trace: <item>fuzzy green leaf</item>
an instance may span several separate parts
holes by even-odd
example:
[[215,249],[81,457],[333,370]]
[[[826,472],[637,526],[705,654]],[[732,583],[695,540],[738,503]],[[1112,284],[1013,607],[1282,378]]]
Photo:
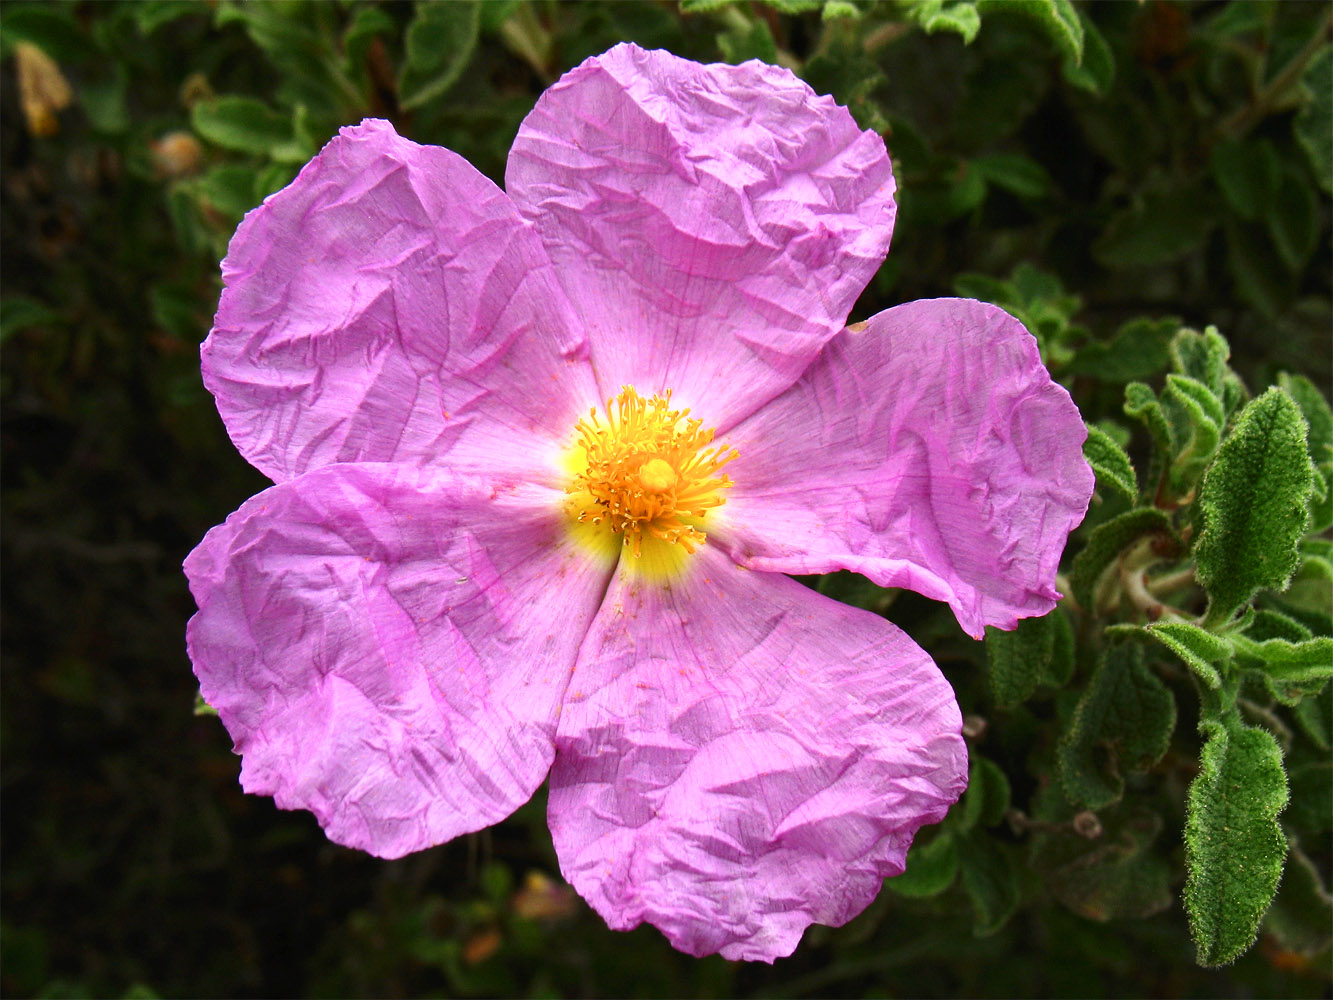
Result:
[[956,876],[959,865],[954,836],[945,829],[927,843],[915,842],[907,853],[905,870],[901,875],[888,879],[885,883],[886,887],[899,895],[910,898],[925,898],[939,895],[951,886]]
[[917,24],[929,34],[947,30],[961,36],[965,44],[971,44],[980,27],[980,17],[974,0],[957,0],[950,2],[943,0],[910,0],[904,11],[908,19]]
[[1038,838],[1033,845],[1033,866],[1041,873],[1042,879],[1064,906],[1087,919],[1100,921],[1148,917],[1171,906],[1170,864],[1152,849],[1162,825],[1161,817],[1146,811],[1113,818],[1100,837],[1091,840],[1071,832],[1047,833]]
[[399,73],[397,84],[400,105],[405,109],[416,108],[438,98],[448,91],[463,73],[471,59],[477,43],[480,28],[479,5],[471,0],[456,0],[450,3],[419,3],[405,36],[405,59]]
[[1293,120],[1293,130],[1296,138],[1305,151],[1318,183],[1327,192],[1333,194],[1333,46],[1326,46],[1308,63],[1301,81],[1310,96]]
[[1144,507],[1129,511],[1097,527],[1089,537],[1086,545],[1074,558],[1071,569],[1071,588],[1077,601],[1088,612],[1095,612],[1103,580],[1114,570],[1117,558],[1133,543],[1145,538],[1152,538],[1159,541],[1164,555],[1177,548],[1179,544],[1169,518],[1163,511],[1153,507]]
[[1276,638],[1255,642],[1244,636],[1234,636],[1237,652],[1246,659],[1255,661],[1268,677],[1283,684],[1321,683],[1333,676],[1333,637],[1321,636],[1294,642],[1281,638]]
[[1298,566],[1298,545],[1308,521],[1308,506],[1313,487],[1314,471],[1307,451],[1305,422],[1292,398],[1275,386],[1246,406],[1202,481],[1198,504],[1202,514],[1203,530],[1195,549],[1199,577],[1211,599],[1206,621],[1211,624],[1225,621],[1260,588],[1284,589]]
[[1147,481],[1148,491],[1153,490],[1160,474],[1161,467],[1176,451],[1173,431],[1161,404],[1151,387],[1141,382],[1131,382],[1125,385],[1123,411],[1128,416],[1140,422],[1149,430],[1154,442],[1153,462]]
[[1234,714],[1220,720],[1205,720],[1199,727],[1206,738],[1197,775],[1189,788],[1185,840],[1188,875],[1183,900],[1202,966],[1228,965],[1250,947],[1257,934],[1259,923],[1272,900],[1281,875],[1287,844],[1276,818],[1288,801],[1287,781],[1278,744],[1268,731],[1244,726]]
[[1088,437],[1083,446],[1084,455],[1095,473],[1099,484],[1123,496],[1132,504],[1137,500],[1138,489],[1133,468],[1128,455],[1111,437],[1096,427],[1088,424]]
[[1068,684],[1075,672],[1075,638],[1068,616],[1058,608],[1045,617],[1051,622],[1053,636],[1051,654],[1043,672],[1042,685],[1054,688],[1061,688]]
[[1147,770],[1159,761],[1168,747],[1175,727],[1176,707],[1171,692],[1144,663],[1141,645],[1129,642],[1110,649],[1080,701],[1058,751],[1059,777],[1070,800],[1098,810],[1118,800],[1122,794],[1124,772]]
[[1187,328],[1179,330],[1171,340],[1169,350],[1173,369],[1176,373],[1201,382],[1215,395],[1221,396],[1228,371],[1227,365],[1230,355],[1230,346],[1215,327],[1210,326],[1202,333]]
[[1166,386],[1162,395],[1162,406],[1172,426],[1174,439],[1179,449],[1170,468],[1169,484],[1174,496],[1186,496],[1216,453],[1225,421],[1225,412],[1222,402],[1209,386],[1190,376],[1173,373],[1166,376]]
[[1312,507],[1312,521],[1308,528],[1309,532],[1321,532],[1333,525],[1333,411],[1319,389],[1308,379],[1303,376],[1281,373],[1277,382],[1295,401],[1308,425],[1307,448],[1318,475],[1315,485],[1315,501]]
[[1054,45],[1064,60],[1076,66],[1082,63],[1084,51],[1084,26],[1070,0],[978,0],[977,6],[982,14],[997,13],[1016,13],[1025,16],[1037,25]]
[[1046,617],[1021,619],[1016,629],[1009,631],[988,627],[986,631],[987,675],[991,691],[996,704],[1002,708],[1013,708],[1029,698],[1041,683],[1053,649],[1053,627],[1050,618],[1061,613],[1056,611]]
[[1209,688],[1216,690],[1221,687],[1221,677],[1216,665],[1225,665],[1234,655],[1234,648],[1227,639],[1186,622],[1159,622],[1147,627],[1144,631],[1172,650]]

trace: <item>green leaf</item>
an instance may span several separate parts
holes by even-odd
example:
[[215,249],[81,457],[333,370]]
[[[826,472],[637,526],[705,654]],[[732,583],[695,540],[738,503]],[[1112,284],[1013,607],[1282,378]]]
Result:
[[1175,727],[1176,706],[1171,692],[1144,663],[1141,645],[1127,642],[1109,650],[1080,701],[1058,750],[1058,773],[1069,799],[1093,809],[1106,807],[1122,797],[1124,772],[1149,770],[1165,754]]
[[1308,63],[1301,82],[1309,97],[1292,122],[1295,137],[1306,153],[1318,183],[1327,192],[1333,194],[1333,46],[1326,46]]
[[1227,639],[1186,622],[1158,622],[1147,627],[1144,631],[1170,649],[1210,688],[1216,690],[1221,687],[1221,678],[1217,666],[1225,666],[1234,656],[1234,647]]
[[995,839],[983,833],[975,833],[959,840],[957,847],[962,883],[972,905],[974,915],[973,934],[978,937],[986,937],[1001,930],[1017,908],[1020,897],[1020,886],[1017,864]]
[[1278,189],[1281,171],[1279,159],[1270,140],[1249,138],[1241,140],[1225,140],[1214,146],[1211,158],[1212,174],[1226,201],[1238,214],[1247,219],[1259,218],[1269,210]]
[[923,843],[918,839],[907,853],[905,870],[901,875],[889,878],[884,885],[898,895],[910,898],[926,898],[936,896],[948,889],[953,883],[959,867],[958,856],[953,835],[945,829],[928,842]]
[[952,32],[962,36],[964,43],[970,45],[980,28],[980,18],[974,0],[955,0],[951,3],[944,0],[908,0],[904,12],[908,20],[917,24],[929,34],[944,31]]
[[218,711],[206,702],[201,692],[197,692],[195,698],[193,709],[194,716],[218,716]]
[[1042,682],[1053,651],[1054,633],[1051,617],[1061,614],[1057,611],[1044,617],[1022,619],[1015,630],[1004,631],[991,627],[987,627],[985,643],[989,685],[996,704],[1002,708],[1013,708],[1029,698]]
[[254,191],[256,171],[248,166],[224,164],[212,168],[196,182],[198,191],[211,207],[234,220],[238,220],[257,204]]
[[1053,635],[1051,654],[1046,664],[1041,681],[1043,685],[1057,689],[1066,686],[1073,676],[1075,669],[1075,640],[1073,631],[1068,616],[1058,608],[1044,617],[1051,622]]
[[6,3],[3,8],[3,32],[0,32],[6,55],[16,42],[29,42],[57,62],[74,62],[87,55],[90,43],[73,18],[75,9],[72,5],[45,3],[22,4],[18,3]]
[[1301,172],[1288,169],[1279,184],[1271,210],[1266,217],[1269,234],[1283,261],[1292,272],[1301,272],[1318,246],[1320,225],[1319,205],[1317,196]]
[[1001,768],[987,757],[974,756],[971,762],[968,787],[958,807],[950,813],[950,820],[959,832],[967,832],[977,826],[993,826],[1001,822],[1010,804],[1011,791],[1009,781]]
[[1278,743],[1268,731],[1244,726],[1234,713],[1220,720],[1204,720],[1199,726],[1206,739],[1200,761],[1200,771],[1189,788],[1185,836],[1185,853],[1188,876],[1184,892],[1184,903],[1201,966],[1228,965],[1250,947],[1257,934],[1259,923],[1273,898],[1282,870],[1287,844],[1276,818],[1288,801],[1288,789]]
[[397,84],[400,105],[406,110],[419,107],[442,96],[453,86],[470,62],[478,40],[480,21],[478,4],[469,0],[456,0],[450,3],[419,3],[405,36],[405,59],[399,73]]
[[1095,341],[1082,346],[1069,368],[1072,373],[1090,376],[1101,381],[1124,382],[1151,377],[1166,367],[1170,360],[1169,343],[1180,327],[1180,321],[1173,317],[1159,318],[1138,318],[1123,324],[1109,341]]
[[1084,455],[1096,475],[1098,483],[1124,497],[1132,504],[1138,499],[1138,489],[1133,468],[1128,455],[1111,437],[1096,427],[1088,424],[1088,437],[1083,446]]
[[29,296],[23,295],[7,295],[0,299],[0,343],[15,333],[23,330],[50,325],[58,320],[60,316],[58,312],[45,304]]
[[1123,411],[1126,415],[1142,423],[1149,431],[1153,439],[1155,448],[1152,465],[1146,486],[1149,491],[1153,490],[1160,474],[1159,466],[1176,454],[1176,449],[1174,433],[1160,402],[1150,386],[1140,382],[1129,382],[1124,389],[1125,400]]
[[978,0],[977,7],[982,14],[999,13],[1011,13],[1023,15],[1039,27],[1053,44],[1064,60],[1077,66],[1082,63],[1084,51],[1084,33],[1083,24],[1070,0]]
[[1198,188],[1187,187],[1158,192],[1148,197],[1140,204],[1126,208],[1112,217],[1102,235],[1093,244],[1093,255],[1106,267],[1116,269],[1156,267],[1176,261],[1198,249],[1216,226],[1218,219],[1214,198]]
[[1312,532],[1321,532],[1333,525],[1333,411],[1319,389],[1308,379],[1303,376],[1281,373],[1278,379],[1279,386],[1288,393],[1297,404],[1308,426],[1307,449],[1319,477],[1315,484],[1315,502],[1312,507],[1312,520],[1308,530]]
[[863,11],[849,0],[827,0],[821,13],[822,20],[827,21],[839,18],[860,19],[863,15]]
[[238,96],[225,96],[199,102],[191,108],[191,121],[194,128],[202,137],[220,147],[247,153],[270,156],[280,147],[292,141],[292,126],[289,120],[257,99]]
[[1169,352],[1174,372],[1200,382],[1215,395],[1221,396],[1229,369],[1227,363],[1230,357],[1230,346],[1214,326],[1208,326],[1203,333],[1187,328],[1178,330],[1170,342]]
[[1054,185],[1048,172],[1036,161],[1026,156],[1015,154],[992,154],[975,158],[970,161],[971,167],[979,172],[985,180],[1022,198],[1034,199],[1044,197]]
[[1311,958],[1333,947],[1333,898],[1323,883],[1318,867],[1305,853],[1293,836],[1289,849],[1289,854],[1278,893],[1263,920],[1263,930],[1275,937],[1285,949]]
[[1329,808],[1333,800],[1333,760],[1326,759],[1310,761],[1291,767],[1289,773],[1291,803],[1284,818],[1288,827],[1294,826],[1309,833],[1326,833],[1333,825],[1333,809]]
[[1033,844],[1033,864],[1059,901],[1071,911],[1090,920],[1143,919],[1171,906],[1170,865],[1152,849],[1163,823],[1154,813],[1135,812],[1126,819],[1110,823],[1100,837],[1091,840],[1070,832],[1044,834]]
[[1115,79],[1115,59],[1109,43],[1083,9],[1079,9],[1078,13],[1084,36],[1084,43],[1082,61],[1077,63],[1067,58],[1062,67],[1063,77],[1073,85],[1096,94],[1105,94]]
[[1170,467],[1169,483],[1172,495],[1180,497],[1188,494],[1216,453],[1226,419],[1223,403],[1206,384],[1188,376],[1172,373],[1166,376],[1166,385],[1161,398],[1163,409],[1172,426],[1172,435],[1179,449]]
[[1314,471],[1306,447],[1306,423],[1292,398],[1275,386],[1246,406],[1201,483],[1198,503],[1204,527],[1194,551],[1200,580],[1210,597],[1206,625],[1225,621],[1261,588],[1284,589],[1298,566],[1297,546],[1308,522],[1308,506],[1313,487]]
[[1238,653],[1249,659],[1258,661],[1266,675],[1279,682],[1289,684],[1319,683],[1333,677],[1333,637],[1323,636],[1292,642],[1286,639],[1277,638],[1256,642],[1247,637],[1238,635],[1233,638]]
[[726,61],[735,65],[753,59],[773,64],[777,59],[777,45],[768,24],[762,19],[756,19],[746,22],[744,28],[738,27],[730,31],[718,34],[716,40],[719,50]]
[[1087,543],[1074,559],[1071,568],[1071,587],[1077,601],[1089,613],[1096,613],[1099,606],[1103,580],[1115,567],[1116,560],[1130,545],[1143,539],[1152,539],[1160,545],[1164,557],[1178,550],[1179,543],[1168,515],[1156,508],[1145,507],[1126,512],[1097,527],[1089,537]]

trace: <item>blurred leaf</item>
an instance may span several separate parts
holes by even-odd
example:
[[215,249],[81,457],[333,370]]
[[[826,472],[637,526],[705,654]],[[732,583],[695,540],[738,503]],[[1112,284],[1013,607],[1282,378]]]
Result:
[[744,28],[739,26],[729,31],[718,34],[716,39],[719,50],[727,62],[737,64],[748,60],[755,59],[772,64],[777,62],[777,48],[771,31],[764,20],[758,18],[745,22]]
[[292,130],[290,121],[257,99],[239,96],[223,96],[195,104],[191,109],[191,123],[195,130],[204,138],[218,146],[228,149],[265,156],[272,156],[274,152],[292,141]]
[[1328,807],[1333,801],[1333,760],[1324,759],[1291,766],[1289,773],[1289,784],[1292,802],[1284,816],[1284,823],[1309,833],[1322,834],[1333,828],[1333,810]]
[[1094,256],[1106,267],[1116,269],[1155,267],[1175,262],[1200,247],[1217,224],[1218,215],[1214,201],[1204,192],[1192,186],[1150,195],[1141,205],[1127,208],[1115,214],[1093,246]]
[[1088,437],[1083,446],[1083,452],[1094,472],[1100,485],[1121,495],[1132,505],[1138,499],[1138,488],[1133,468],[1128,455],[1111,437],[1096,427],[1088,424]]
[[1303,700],[1294,706],[1292,713],[1302,730],[1311,741],[1322,750],[1327,751],[1333,748],[1333,686],[1326,686],[1319,696]]
[[1104,381],[1125,382],[1151,377],[1165,368],[1169,361],[1168,345],[1180,327],[1180,321],[1173,317],[1155,319],[1143,317],[1132,320],[1121,326],[1109,341],[1094,341],[1081,347],[1069,367],[1070,372],[1093,377]]
[[1333,947],[1333,898],[1322,881],[1318,867],[1293,838],[1279,890],[1263,919],[1262,930],[1275,936],[1285,948],[1302,955],[1312,957]]
[[1154,507],[1144,507],[1126,512],[1099,526],[1093,531],[1083,549],[1075,556],[1071,570],[1071,588],[1076,599],[1087,613],[1095,614],[1099,586],[1104,576],[1114,569],[1116,560],[1132,544],[1142,539],[1159,539],[1165,549],[1174,549],[1179,545],[1168,515]]
[[1298,565],[1297,545],[1306,528],[1314,471],[1307,451],[1305,422],[1292,398],[1275,386],[1246,406],[1202,481],[1198,503],[1204,527],[1194,550],[1199,578],[1211,598],[1206,621],[1216,624],[1226,620],[1260,588],[1284,589]]
[[1016,154],[992,154],[975,158],[970,161],[971,168],[978,171],[985,180],[1022,198],[1039,198],[1045,196],[1052,187],[1052,180],[1044,168],[1029,157]]
[[11,54],[18,43],[30,43],[53,60],[72,62],[87,54],[89,45],[87,38],[77,25],[73,17],[75,9],[72,5],[45,3],[6,3],[3,7],[3,30],[0,34],[5,55]]
[[1276,150],[1268,139],[1223,140],[1213,147],[1211,158],[1212,173],[1226,201],[1238,214],[1247,219],[1259,218],[1269,211],[1280,183],[1281,169]]
[[984,15],[992,13],[1012,13],[1024,16],[1041,29],[1064,59],[1076,66],[1082,63],[1084,51],[1084,36],[1083,23],[1070,0],[977,0],[977,10]]
[[405,36],[405,60],[398,77],[399,104],[405,109],[416,108],[440,97],[450,89],[466,68],[471,59],[478,40],[480,22],[478,4],[469,0],[459,0],[451,3],[419,3]]
[[197,692],[195,698],[193,713],[196,716],[218,716],[218,711],[206,702],[201,692]]
[[146,36],[150,35],[161,27],[185,17],[205,13],[207,8],[196,0],[148,0],[134,5],[134,17],[139,32]]
[[256,205],[255,190],[256,171],[248,166],[223,164],[212,168],[197,181],[199,194],[216,210],[236,221]]
[[1017,908],[1020,897],[1020,887],[1017,864],[992,837],[979,832],[958,841],[957,850],[962,883],[972,905],[974,916],[973,932],[978,937],[986,937],[1001,930]]
[[1009,782],[1002,769],[990,759],[975,754],[971,761],[968,786],[958,806],[950,814],[950,820],[959,832],[966,833],[979,825],[987,827],[1000,823],[1009,807],[1011,792]]
[[1149,813],[1135,813],[1127,820],[1120,821],[1092,840],[1070,833],[1047,834],[1034,843],[1034,864],[1059,901],[1072,911],[1088,919],[1101,921],[1149,917],[1171,906],[1170,867],[1165,859],[1153,853],[1153,846],[1161,827],[1161,818]]
[[1303,269],[1318,246],[1320,226],[1320,214],[1317,196],[1303,176],[1296,171],[1288,170],[1283,176],[1276,191],[1272,208],[1266,218],[1269,233],[1276,248],[1289,269],[1298,272]]
[[48,325],[58,320],[60,315],[57,311],[33,298],[25,295],[7,295],[0,299],[0,343],[15,333],[27,329]]
[[1273,736],[1264,730],[1245,727],[1233,713],[1221,720],[1204,720],[1199,726],[1206,739],[1200,761],[1200,771],[1189,788],[1185,840],[1188,876],[1183,899],[1202,966],[1228,965],[1250,947],[1280,880],[1287,844],[1276,818],[1289,800],[1281,753]]
[[910,898],[924,898],[940,895],[952,885],[958,871],[958,857],[953,835],[944,829],[932,839],[923,843],[918,834],[918,839],[908,851],[905,870],[901,875],[887,879],[884,884],[889,889],[899,895]]
[[952,32],[961,36],[965,44],[971,44],[980,27],[980,19],[975,0],[904,0],[904,13],[908,20],[917,24],[930,34],[942,31]]
[[1073,85],[1096,94],[1103,94],[1108,91],[1115,78],[1115,62],[1113,53],[1105,37],[1088,16],[1085,9],[1079,8],[1077,12],[1082,26],[1084,41],[1082,60],[1077,62],[1067,57],[1062,68],[1064,78]]
[[1117,801],[1123,793],[1125,772],[1149,770],[1165,753],[1175,728],[1176,708],[1172,694],[1144,663],[1141,645],[1126,642],[1108,651],[1077,707],[1069,727],[1060,744],[1058,756],[1060,783],[1071,800],[1097,810]]
[[1293,131],[1298,142],[1305,151],[1317,181],[1326,193],[1333,193],[1333,46],[1326,46],[1307,64],[1301,83],[1310,96],[1293,120]]

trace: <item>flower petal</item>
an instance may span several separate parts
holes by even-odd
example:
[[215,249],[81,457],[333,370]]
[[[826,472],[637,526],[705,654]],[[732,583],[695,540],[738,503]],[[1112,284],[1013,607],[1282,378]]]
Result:
[[852,305],[887,253],[894,217],[893,176],[882,138],[858,128],[845,108],[817,95],[787,70],[757,62],[705,65],[624,43],[579,65],[548,90],[523,122],[510,154],[505,186],[524,215],[535,223],[569,297],[584,317],[604,399],[630,383],[644,393],[673,388],[677,399],[724,427],[791,384],[844,322]]
[[780,575],[746,572],[708,544],[693,555],[690,570],[670,587],[635,584],[634,577],[618,572],[592,626],[565,698],[550,785],[549,820],[563,874],[614,929],[630,929],[646,919],[686,953],[768,961],[790,954],[811,921],[838,926],[859,913],[876,895],[884,877],[899,873],[917,827],[940,820],[966,784],[966,753],[952,689],[925,653],[897,628],[875,615],[835,603]]
[[202,351],[204,377],[234,442],[249,461],[277,482],[333,462],[380,461],[427,462],[449,453],[451,464],[493,471],[545,469],[584,409],[598,400],[581,335],[574,334],[567,305],[539,241],[503,192],[460,157],[442,148],[418,145],[398,136],[387,122],[372,120],[343,130],[287,186],[245,217],[222,264],[225,285],[215,323]]
[[848,331],[834,340],[794,387],[726,436],[725,443],[741,453],[728,469],[736,483],[709,536],[749,568],[803,574],[849,568],[885,586],[905,587],[949,603],[964,630],[980,639],[987,624],[1012,629],[1020,618],[1046,614],[1060,597],[1053,584],[1067,536],[1084,517],[1095,480],[1080,450],[1087,431],[1067,392],[1051,380],[1040,359],[1035,341],[1019,322],[997,307],[963,298],[917,301],[882,312],[868,321],[864,333]]
[[573,551],[551,508],[560,495],[541,487],[497,488],[483,478],[391,465],[328,466],[255,496],[205,538],[184,563],[200,611],[189,622],[188,647],[205,700],[217,709],[243,757],[241,783],[250,793],[272,795],[281,808],[312,810],[332,841],[395,858],[490,825],[526,801],[549,769],[558,703],[611,569]]

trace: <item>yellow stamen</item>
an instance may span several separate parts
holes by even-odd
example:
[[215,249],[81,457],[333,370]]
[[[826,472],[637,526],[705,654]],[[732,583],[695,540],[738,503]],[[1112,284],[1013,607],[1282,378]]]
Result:
[[[620,537],[622,547],[637,559],[643,558],[645,547],[677,549],[689,554],[706,541],[702,521],[708,511],[725,503],[720,491],[733,485],[729,477],[718,470],[738,456],[736,450],[710,446],[715,431],[704,428],[702,419],[688,417],[689,409],[670,409],[671,391],[643,399],[632,386],[625,386],[617,397],[607,401],[604,424],[595,408],[575,426],[574,478],[567,488],[569,514],[574,521]],[[651,552],[654,565],[673,563],[669,552]]]

